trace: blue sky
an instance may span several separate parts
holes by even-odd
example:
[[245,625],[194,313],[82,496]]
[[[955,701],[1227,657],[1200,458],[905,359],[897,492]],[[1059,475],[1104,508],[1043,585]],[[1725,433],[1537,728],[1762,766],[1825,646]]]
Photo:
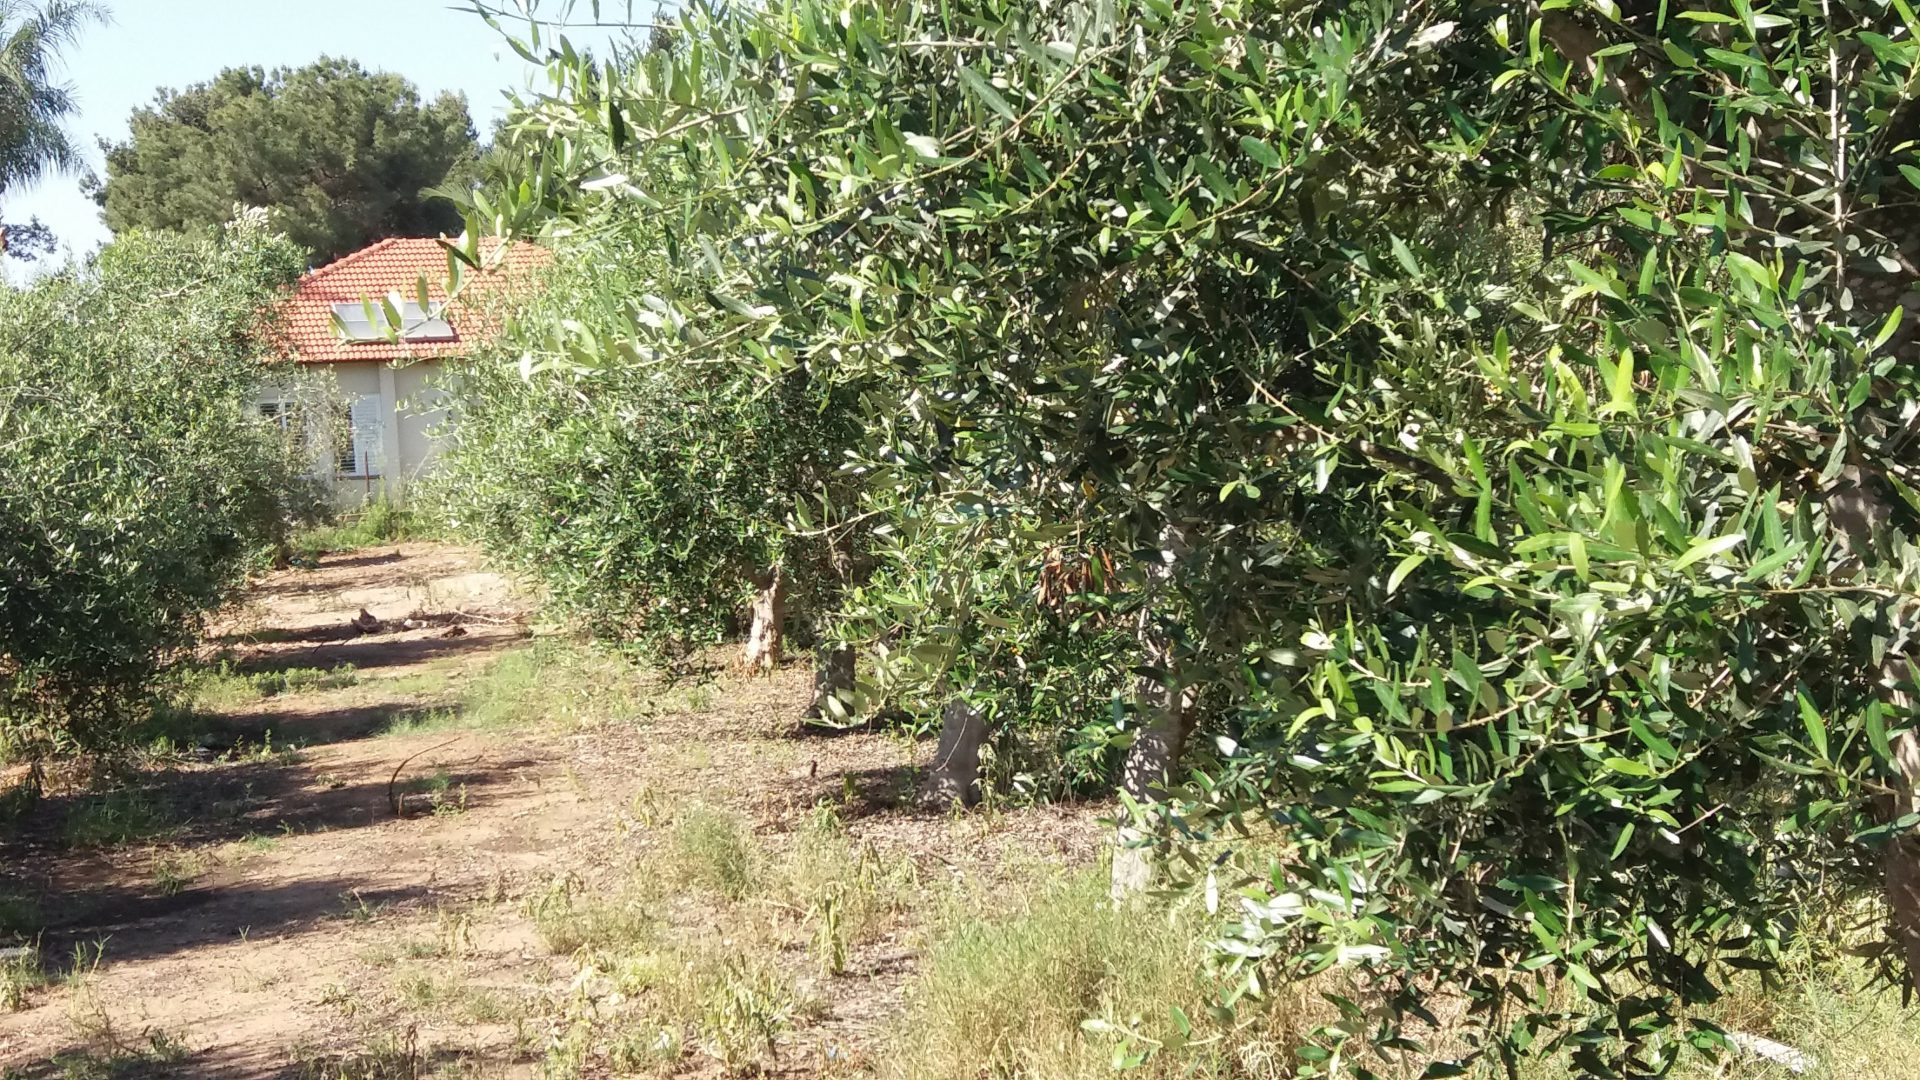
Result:
[[[97,138],[123,139],[131,110],[152,100],[160,86],[177,88],[210,79],[223,68],[242,65],[273,67],[305,64],[324,54],[354,58],[370,69],[392,71],[410,78],[427,98],[447,89],[465,93],[477,129],[484,136],[503,109],[503,90],[525,87],[543,75],[519,58],[483,20],[449,0],[106,0],[113,11],[113,23],[88,29],[76,47],[65,53],[65,78],[79,97],[80,114],[67,125],[97,171],[103,169]],[[79,176],[60,175],[6,195],[0,209],[6,220],[22,221],[36,215],[55,231],[65,249],[84,255],[109,238],[96,206],[81,194]],[[577,43],[592,40],[570,31]]]

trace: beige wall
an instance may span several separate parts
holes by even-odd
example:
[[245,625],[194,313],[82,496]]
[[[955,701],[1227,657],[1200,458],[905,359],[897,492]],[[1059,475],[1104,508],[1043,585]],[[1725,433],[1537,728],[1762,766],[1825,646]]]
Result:
[[330,480],[340,506],[351,508],[384,494],[391,501],[404,503],[408,487],[429,468],[439,449],[431,433],[444,418],[444,393],[428,385],[439,377],[440,361],[422,360],[399,367],[372,361],[302,365],[291,378],[275,382],[262,389],[261,402],[340,403],[360,402],[361,419],[374,421],[360,432],[361,455],[375,463],[377,475],[342,473],[335,460],[334,441],[339,425],[330,422],[313,438],[314,471]]

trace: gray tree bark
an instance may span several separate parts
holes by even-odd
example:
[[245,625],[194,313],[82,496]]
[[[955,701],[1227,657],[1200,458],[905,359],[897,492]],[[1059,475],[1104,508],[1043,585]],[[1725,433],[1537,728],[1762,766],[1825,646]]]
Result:
[[[1888,905],[1888,935],[1907,961],[1909,981],[1920,990],[1920,837],[1905,834],[1890,842],[1881,855],[1884,895]],[[1846,548],[1861,562],[1872,558],[1873,537],[1890,517],[1890,508],[1853,466],[1847,466],[1827,494],[1827,511]],[[1894,770],[1893,791],[1879,798],[1879,813],[1889,823],[1920,809],[1920,738],[1910,731],[1891,739],[1890,748]],[[1909,696],[1896,688],[1906,673],[1908,656],[1913,652],[1912,627],[1902,627],[1880,669],[1884,700],[1899,710],[1909,710],[1914,705]]]
[[743,656],[743,666],[750,671],[769,673],[781,663],[785,614],[785,582],[781,568],[775,565],[763,576],[753,603],[751,624]]
[[[844,720],[846,697],[854,689],[855,675],[855,650],[850,646],[822,649],[817,653],[814,686],[814,697],[806,715],[816,718],[824,717],[835,720]],[[837,699],[843,707],[836,710],[830,703]]]
[[971,808],[980,801],[980,748],[986,736],[985,722],[980,712],[960,698],[949,700],[943,711],[943,724],[933,763],[923,789],[924,797],[935,805],[949,807],[956,804]]
[[[1884,890],[1889,909],[1889,934],[1901,949],[1908,964],[1909,978],[1920,984],[1920,838],[1909,834],[1899,837],[1888,845],[1882,857]],[[1920,809],[1920,739],[1912,732],[1904,732],[1893,740],[1891,748],[1897,774],[1898,795],[1887,799],[1886,815],[1890,821]]]
[[[1159,677],[1141,676],[1136,684],[1136,714],[1140,727],[1122,765],[1121,790],[1139,803],[1158,801],[1158,788],[1166,784],[1177,767],[1194,724],[1194,698],[1191,691],[1179,687],[1174,671],[1173,643],[1151,619],[1151,602],[1142,609],[1137,635],[1146,665],[1159,671]],[[1130,822],[1117,828],[1112,856],[1110,894],[1117,900],[1149,888],[1155,870],[1150,850],[1139,845],[1146,835]],[[1170,580],[1175,564],[1191,551],[1184,530],[1167,525],[1160,533],[1161,561],[1149,570],[1149,582],[1156,586]]]

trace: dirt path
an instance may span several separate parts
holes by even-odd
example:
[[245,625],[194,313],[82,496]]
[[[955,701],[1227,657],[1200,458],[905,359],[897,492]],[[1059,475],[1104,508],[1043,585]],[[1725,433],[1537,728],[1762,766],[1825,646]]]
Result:
[[[213,642],[227,673],[210,683],[212,733],[129,791],[52,794],[29,833],[0,845],[0,898],[31,911],[51,978],[0,1019],[0,1073],[10,1076],[129,1074],[247,1077],[351,1075],[537,1075],[561,1030],[576,965],[538,940],[543,897],[616,893],[659,842],[676,808],[698,803],[735,814],[776,850],[820,803],[834,806],[851,838],[922,881],[991,877],[1021,859],[1091,860],[1097,835],[1091,809],[1053,807],[958,820],[912,809],[914,743],[885,735],[797,736],[807,673],[668,686],[610,662],[555,667],[529,633],[509,585],[458,548],[410,543],[326,558],[319,568],[272,574]],[[780,1039],[779,1069],[802,1076],[869,1065],[922,944],[910,919],[861,940],[839,976],[804,979],[813,1005]],[[671,898],[669,922],[690,941],[712,905],[692,893]],[[669,1072],[706,1075],[713,1063],[689,1051]],[[804,969],[790,941],[776,948],[776,962]],[[586,1054],[575,1071],[596,1074],[600,1058]],[[352,627],[363,611],[379,625]]]

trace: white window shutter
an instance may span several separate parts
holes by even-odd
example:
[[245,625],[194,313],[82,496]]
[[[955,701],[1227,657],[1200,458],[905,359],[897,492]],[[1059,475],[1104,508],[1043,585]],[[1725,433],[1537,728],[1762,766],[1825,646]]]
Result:
[[350,418],[356,471],[359,475],[374,477],[383,475],[383,412],[381,399],[377,397],[358,397],[351,403]]

